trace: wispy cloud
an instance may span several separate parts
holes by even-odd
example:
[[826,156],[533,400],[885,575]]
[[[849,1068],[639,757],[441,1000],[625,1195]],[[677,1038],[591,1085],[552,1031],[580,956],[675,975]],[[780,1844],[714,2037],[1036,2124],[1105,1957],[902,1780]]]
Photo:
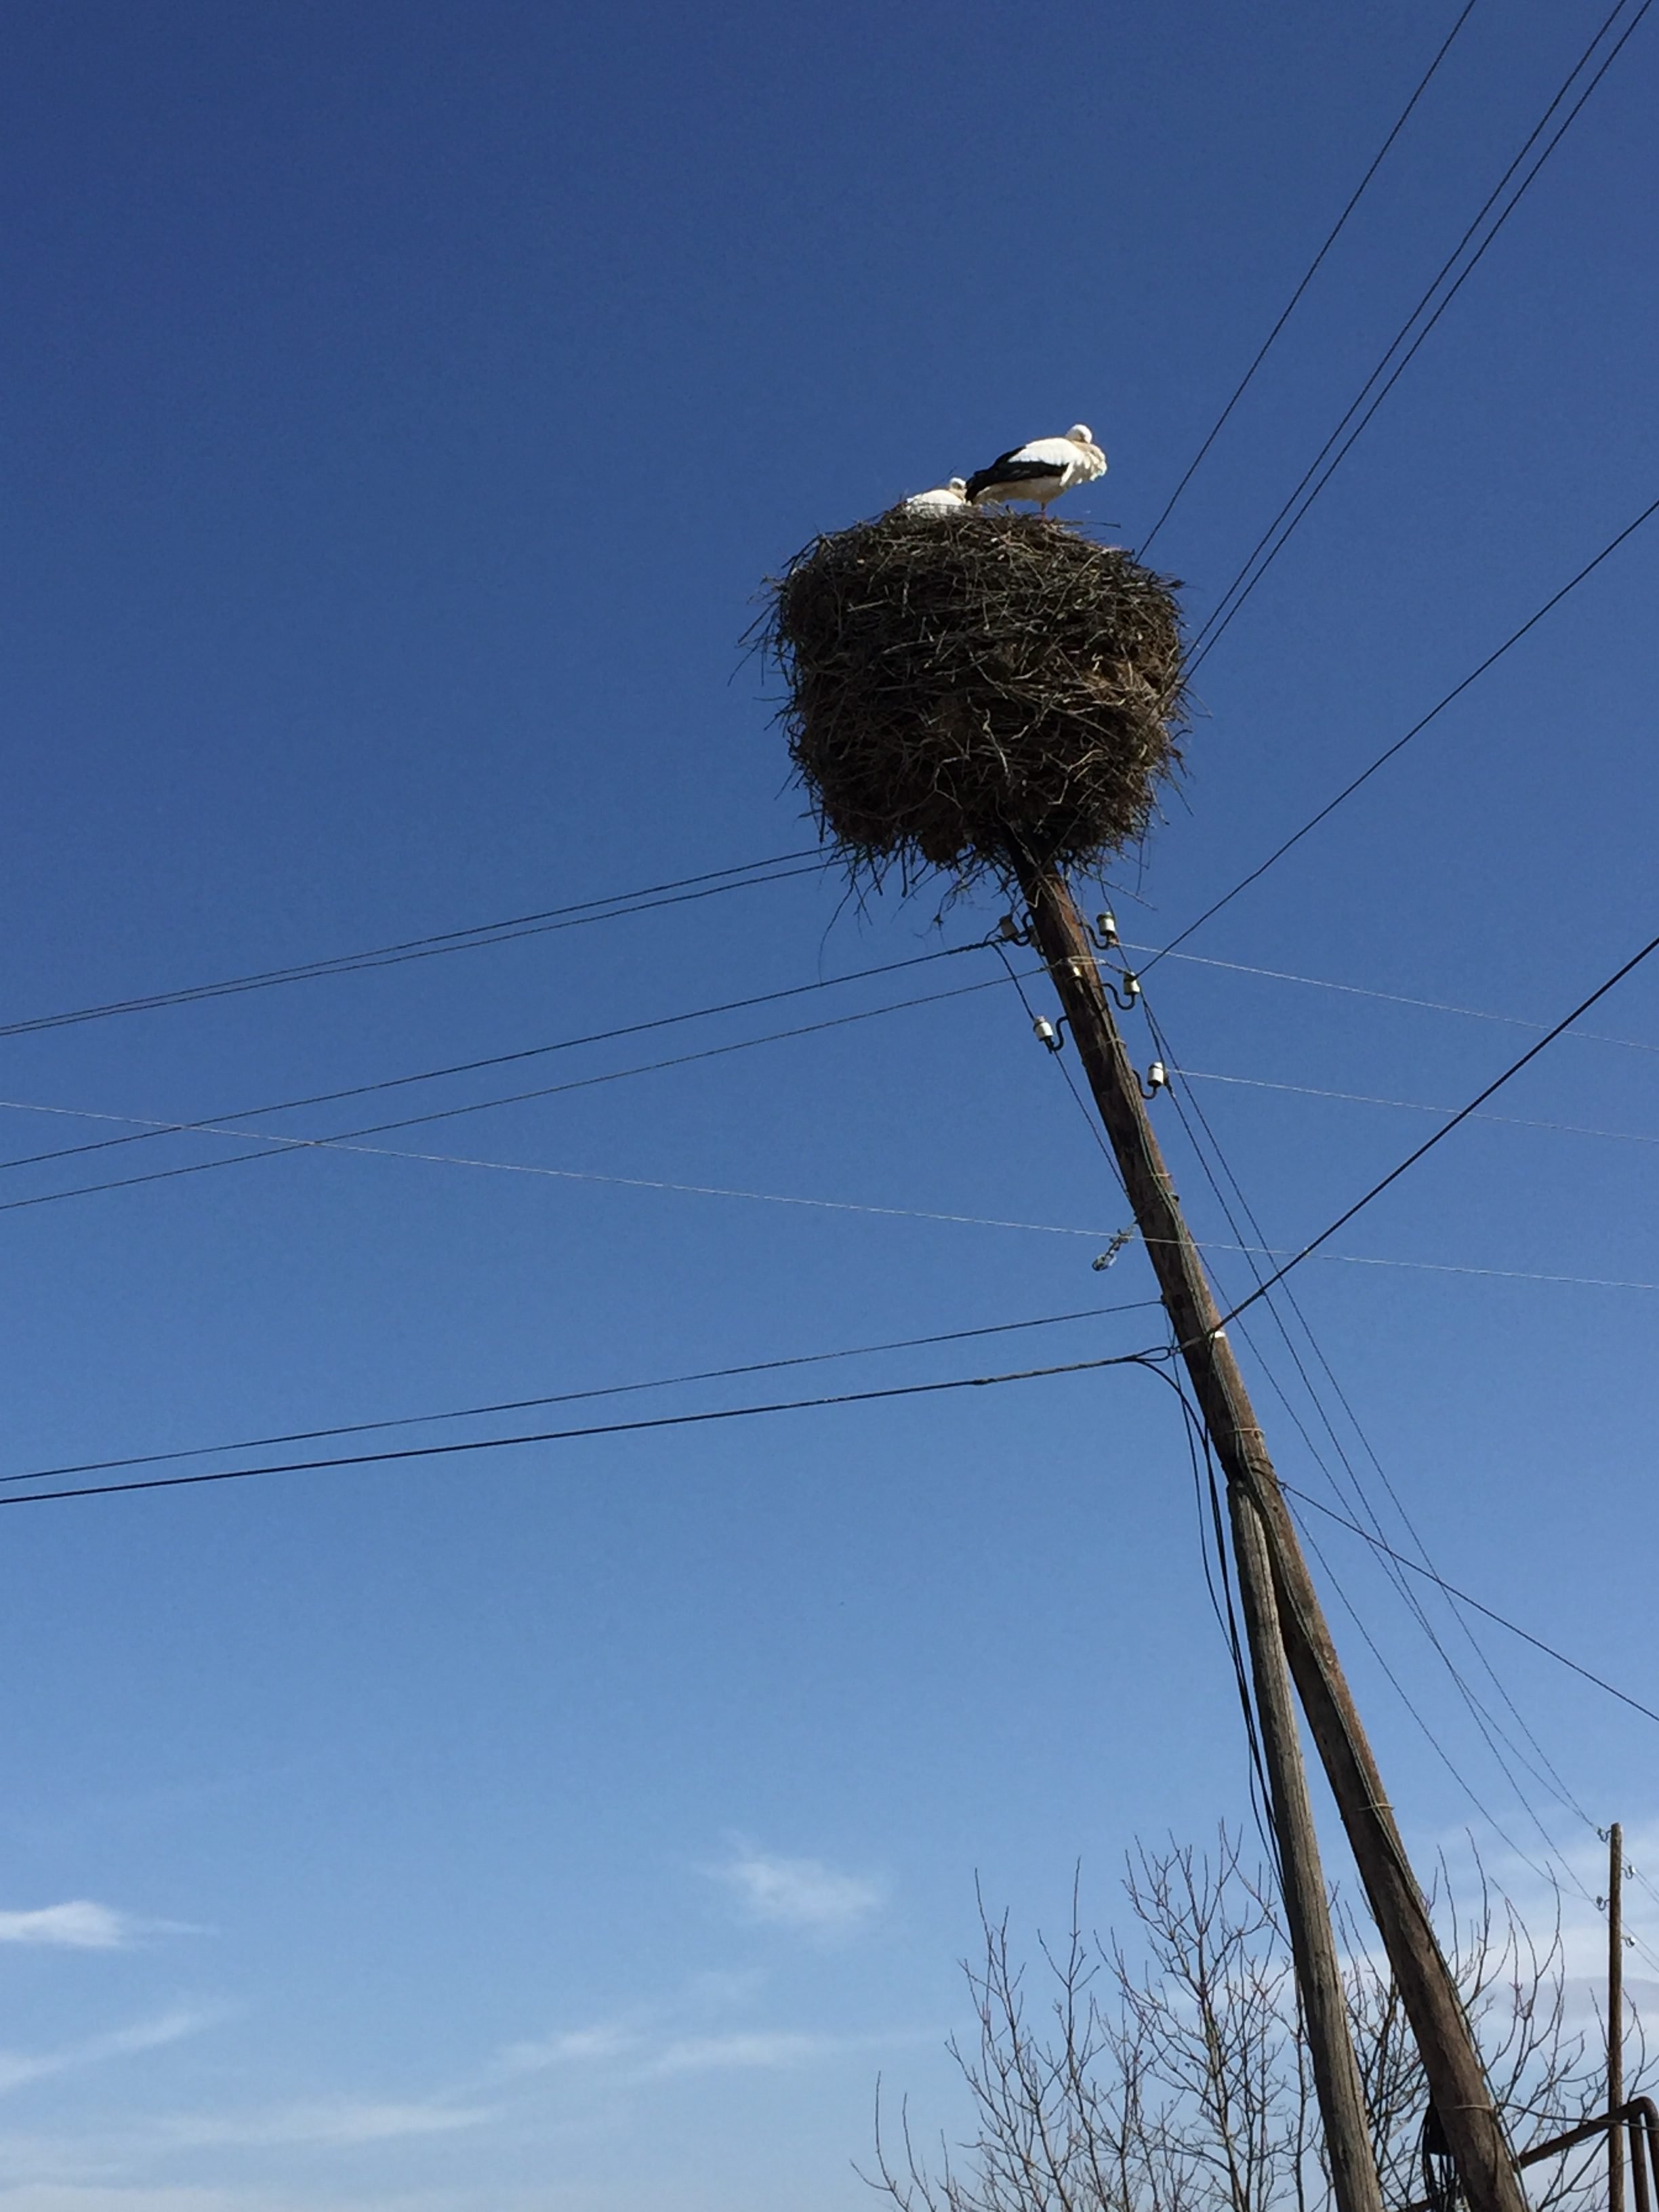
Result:
[[0,1942],[98,1950],[129,1948],[149,1935],[206,1932],[184,1923],[141,1917],[86,1899],[45,1907],[23,1911],[0,1911]]
[[450,2133],[483,2125],[497,2117],[494,2108],[458,2106],[441,2102],[330,2101],[294,2104],[264,2112],[234,2115],[181,2115],[160,2122],[157,2133],[171,2148],[256,2147],[363,2144]]
[[32,2054],[0,2050],[0,2094],[37,2081],[112,2059],[165,2046],[201,2031],[223,2016],[220,2012],[180,2008],[87,2039],[52,2052]]
[[878,1911],[887,1898],[886,1885],[876,1880],[841,1872],[816,1859],[787,1857],[764,1852],[739,1841],[728,1861],[708,1869],[711,1876],[733,1893],[744,1917],[755,1922],[824,1933],[847,1933],[864,1925]]
[[781,2031],[777,2032],[742,2032],[678,2039],[668,2043],[643,2069],[649,2077],[724,2069],[784,2069],[805,2064],[854,2047],[862,2047],[868,2039]]
[[499,2055],[499,2063],[509,2073],[522,2074],[616,2060],[635,2055],[644,2044],[639,2033],[616,2024],[607,2023],[507,2045]]

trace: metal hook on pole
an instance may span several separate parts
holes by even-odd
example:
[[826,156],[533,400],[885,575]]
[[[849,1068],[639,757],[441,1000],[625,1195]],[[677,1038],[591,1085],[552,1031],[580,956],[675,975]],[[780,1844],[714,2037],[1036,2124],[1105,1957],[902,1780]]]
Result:
[[1121,942],[1115,915],[1110,910],[1103,910],[1096,916],[1094,923],[1087,927],[1087,933],[1097,949],[1106,951],[1117,949]]
[[1035,942],[1030,915],[1027,915],[1025,927],[1022,928],[1011,911],[1000,918],[992,942],[1000,941],[1026,949]]
[[1105,978],[1109,990],[1120,1010],[1127,1012],[1135,1011],[1141,1000],[1141,988],[1139,979],[1133,971],[1126,969],[1116,975],[1108,970]]
[[1063,1050],[1066,1041],[1064,1032],[1069,1018],[1062,1014],[1057,1024],[1044,1016],[1038,1016],[1033,1021],[1032,1026],[1034,1034],[1050,1053],[1057,1054]]

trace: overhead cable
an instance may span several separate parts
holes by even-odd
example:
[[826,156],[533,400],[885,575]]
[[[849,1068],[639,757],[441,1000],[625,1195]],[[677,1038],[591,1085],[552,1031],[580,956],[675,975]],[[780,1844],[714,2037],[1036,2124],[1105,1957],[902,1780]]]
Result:
[[624,917],[820,872],[827,862],[809,849],[629,891],[362,951],[0,1024],[0,1039],[101,1019],[446,955]]
[[734,1042],[632,1066],[362,1127],[326,1137],[309,1137],[239,1128],[224,1123],[151,1121],[145,1126],[159,1133],[216,1135],[264,1149],[138,1174],[0,1202],[0,1213],[27,1210],[70,1199],[215,1171],[296,1152],[350,1149],[353,1139],[406,1129],[701,1063],[762,1046],[836,1030],[878,1018],[1001,987],[1002,977],[992,977],[983,981]]
[[[1334,1103],[1352,1103],[1437,1115],[1451,1115],[1456,1109],[1421,1102],[1401,1100],[1380,1095],[1352,1093],[1334,1089],[1182,1067],[1178,1071],[1189,1081],[1203,1081],[1314,1098]],[[1659,1133],[1611,1130],[1588,1125],[1569,1124],[1550,1120],[1491,1114],[1475,1114],[1468,1118],[1493,1125],[1551,1133],[1565,1133],[1611,1141],[1659,1146]]]
[[[1429,1011],[1538,1032],[1548,1026],[1545,1023],[1510,1014],[1358,985],[1213,957],[1167,950],[1158,955],[1172,958],[1179,963],[1326,990],[1335,994],[1419,1010]],[[1659,1054],[1659,1043],[1597,1031],[1575,1030],[1565,1034],[1575,1038],[1650,1054]],[[1122,939],[1124,951],[1152,953],[1155,946]]]
[[1659,1712],[1575,1660],[1553,1645],[1450,1582],[1432,1569],[1393,1549],[1379,1536],[1372,1534],[1328,1504],[1280,1479],[1279,1487],[1303,1504],[1335,1522],[1375,1548],[1386,1552],[1407,1571],[1435,1583],[1449,1597],[1478,1613],[1643,1716],[1659,1723]]
[[1300,1249],[1297,1251],[1221,1319],[1223,1327],[1245,1311],[1429,1153],[1486,1101],[1547,1049],[1568,1028],[1659,949],[1659,936],[1643,946],[1539,1040],[1431,1135]]
[[767,1415],[918,1397],[1132,1366],[1155,1369],[1170,1356],[1164,1347],[1152,1347],[1139,1352],[1033,1369],[657,1417],[506,1437],[395,1449],[241,1468],[216,1469],[205,1473],[143,1478],[122,1482],[15,1494],[0,1498],[0,1509],[85,1497],[107,1496],[243,1480],[259,1477],[423,1460],[609,1436],[690,1427]]
[[1138,551],[1143,560],[1259,370],[1360,201],[1445,58],[1477,1],[1468,0],[1334,225],[1312,259],[1261,347],[1211,428]]
[[1659,510],[1659,499],[1656,499],[1614,536],[1581,569],[1548,599],[1474,670],[1439,699],[1432,708],[1263,860],[1147,960],[1139,973],[1143,977],[1260,878],[1359,789],[1507,653]]
[[37,1468],[0,1476],[0,1484],[54,1480],[68,1476],[275,1448],[281,1445],[531,1410],[537,1407],[630,1395],[905,1350],[928,1347],[1094,1320],[1158,1304],[1152,1297],[1063,1313],[689,1372],[624,1383],[593,1387],[408,1416],[372,1419],[199,1446]]
[[[1367,405],[1365,400],[1477,230],[1626,7],[1626,0],[1615,0],[1615,5],[1595,33],[1515,158],[1393,340],[1355,399],[1197,633],[1188,673],[1197,668],[1248,599],[1494,240],[1652,3],[1643,1],[1560,125],[1439,302]],[[1342,434],[1358,412],[1360,417],[1345,440]]]
[[[982,949],[979,944],[948,948],[840,975],[526,1048],[331,1091],[209,1114],[188,1122],[157,1121],[135,1133],[0,1160],[0,1172],[188,1132],[208,1129],[213,1125],[329,1103],[507,1065],[768,1005],[858,981],[866,981]],[[0,1099],[0,1109],[42,1111]]]

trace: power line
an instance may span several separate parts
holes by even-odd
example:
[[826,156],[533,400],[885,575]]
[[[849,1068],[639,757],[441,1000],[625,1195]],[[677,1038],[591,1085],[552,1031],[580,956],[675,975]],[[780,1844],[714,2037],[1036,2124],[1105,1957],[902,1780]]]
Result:
[[[1189,667],[1195,670],[1248,599],[1494,240],[1653,2],[1644,1],[1508,203],[1322,472],[1317,472],[1436,292],[1625,7],[1626,0],[1617,1],[1576,63],[1525,143],[1382,356],[1358,396],[1206,619],[1194,641],[1196,650]],[[1294,514],[1290,512],[1316,475],[1317,478]],[[1282,522],[1284,528],[1262,557]]]
[[[1462,1615],[1452,1615],[1539,1763],[1511,1739],[1503,1723],[1479,1698],[1399,1569],[1391,1576],[1395,1589],[1441,1662],[1514,1796],[1535,1828],[1548,1855],[1560,1856],[1553,1838],[1510,1763],[1512,1758],[1571,1814],[1589,1826],[1587,1816]],[[1426,1547],[1342,1388],[1291,1286],[1285,1285],[1281,1292],[1421,1559],[1432,1566]],[[1315,1544],[1314,1547],[1356,1626],[1406,1708],[1480,1813],[1518,1856],[1524,1857],[1427,1724],[1382,1652],[1360,1613]],[[1382,1523],[1273,1298],[1266,1306],[1343,1469],[1356,1507],[1381,1537]],[[1196,1096],[1188,1094],[1194,1113],[1254,1232],[1261,1237],[1261,1226]],[[1189,1121],[1181,1088],[1174,1087],[1170,1098],[1196,1157],[1234,1236],[1240,1234],[1225,1194],[1220,1188]],[[1256,1347],[1257,1358],[1312,1457],[1339,1495],[1341,1488],[1263,1353]],[[1168,1066],[1176,1066],[1176,1055],[1149,1005],[1146,1016],[1154,1042]],[[1252,1256],[1250,1268],[1259,1283],[1261,1275]]]
[[[846,984],[869,980],[985,948],[972,943],[829,978],[534,1046],[328,1091],[210,1114],[191,1122],[156,1121],[136,1133],[0,1161],[0,1172],[149,1140],[165,1135],[206,1129],[210,1125],[325,1104],[498,1066],[775,1003]],[[47,1110],[18,1106],[16,1102],[0,1100],[0,1109]]]
[[1657,936],[1636,952],[1577,1006],[1438,1129],[1312,1239],[1288,1259],[1255,1290],[1223,1317],[1220,1327],[1237,1317],[1437,1146],[1492,1096],[1547,1048],[1553,1042],[1659,948]]
[[[617,1188],[955,1226],[972,1226],[1101,1242],[1117,1232],[1106,1226],[1036,1223],[1012,1217],[988,1217],[938,1209],[926,1209],[619,1174],[471,1155],[441,1154],[322,1138],[306,1140],[270,1139],[276,1144],[305,1141],[311,1148],[390,1161],[441,1165]],[[1330,1264],[1437,1273],[1483,1279],[1659,1294],[1659,1280],[1604,1278],[1373,1255],[1322,1253],[1316,1255]],[[1280,1258],[1290,1249],[1197,1239],[1199,1249]],[[31,1106],[19,1110],[76,1114],[78,1118],[131,1118],[83,1115],[82,1110]],[[115,1182],[93,1188],[122,1188]]]
[[350,1139],[430,1124],[710,1060],[764,1045],[823,1032],[1000,987],[1001,976],[987,981],[764,1035],[670,1057],[653,1062],[412,1115],[319,1138],[237,1128],[217,1123],[155,1123],[149,1126],[162,1133],[223,1136],[240,1143],[265,1146],[266,1150],[180,1165],[0,1202],[0,1212],[29,1209],[65,1200],[218,1170],[300,1151],[350,1149]]
[[779,1413],[908,1398],[1133,1366],[1155,1370],[1170,1356],[1165,1347],[1151,1347],[1140,1352],[1027,1370],[697,1412],[492,1438],[419,1446],[198,1474],[143,1478],[124,1482],[17,1494],[0,1498],[0,1509],[67,1499],[238,1481],[259,1477],[450,1456],[550,1443],[686,1427]]
[[1375,1548],[1387,1553],[1404,1570],[1434,1582],[1449,1597],[1484,1616],[1644,1717],[1659,1723],[1659,1711],[1644,1704],[1538,1636],[1453,1583],[1431,1568],[1392,1549],[1380,1536],[1373,1534],[1326,1503],[1281,1480],[1280,1487],[1304,1504],[1333,1520]]
[[1256,881],[1341,805],[1486,672],[1659,510],[1656,498],[1613,538],[1598,553],[1413,725],[1255,866],[1157,951],[1140,971],[1143,977]]
[[[1438,1115],[1450,1115],[1455,1109],[1419,1102],[1207,1071],[1182,1066],[1178,1071],[1190,1081],[1197,1080],[1310,1097],[1334,1103],[1352,1103]],[[1565,1133],[1612,1141],[1659,1145],[1659,1133],[1607,1130],[1589,1125],[1566,1124],[1550,1120],[1478,1113],[1468,1118],[1495,1125],[1550,1133]]]
[[[1165,949],[1158,956],[1219,970],[1310,987],[1374,1001],[1447,1014],[1539,1032],[1547,1025],[1540,1021],[1410,994],[1401,994],[1244,963]],[[1659,1054],[1659,1043],[1595,1031],[1574,1030],[1564,1034],[1580,1039],[1651,1054]],[[1153,953],[1157,947],[1121,939],[1123,951]]]
[[1261,367],[1347,222],[1437,70],[1476,3],[1468,0],[1335,222],[1310,263],[1249,368],[1221,410],[1138,551],[1143,560]]
[[[580,927],[821,872],[826,862],[810,849],[655,885],[409,940],[209,982],[0,1024],[0,1039],[105,1018],[437,957]],[[796,861],[809,861],[806,866],[786,866]]]
[[269,1449],[287,1444],[519,1412],[544,1407],[635,1394],[904,1350],[923,1348],[1094,1320],[1158,1304],[1152,1297],[1059,1314],[726,1366],[619,1384],[593,1387],[409,1416],[372,1419],[210,1444],[43,1468],[0,1476],[0,1484],[55,1480],[70,1475],[174,1462],[187,1459]]

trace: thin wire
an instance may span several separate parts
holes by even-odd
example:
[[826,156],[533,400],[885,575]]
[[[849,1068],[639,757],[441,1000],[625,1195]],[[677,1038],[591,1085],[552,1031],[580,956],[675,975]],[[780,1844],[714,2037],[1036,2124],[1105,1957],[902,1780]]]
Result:
[[1452,27],[1334,224],[1318,250],[1251,363],[1219,414],[1139,550],[1143,559],[1279,337],[1445,58],[1477,0],[1467,0]]
[[1623,1704],[1659,1724],[1659,1711],[1625,1692],[1521,1625],[1452,1583],[1432,1568],[1402,1554],[1328,1504],[1281,1479],[1279,1486],[1302,1504],[1333,1520],[1374,1547],[1386,1553],[1404,1570],[1436,1583],[1449,1598],[1475,1611]]
[[760,1416],[908,1398],[1132,1366],[1156,1370],[1169,1356],[1164,1347],[1150,1347],[1141,1352],[1021,1370],[637,1419],[506,1437],[419,1446],[189,1474],[143,1478],[124,1482],[16,1494],[0,1499],[0,1510],[46,1502],[239,1481],[258,1477],[443,1457],[537,1444],[694,1426]]
[[[1182,1067],[1180,1072],[1189,1079],[1311,1097],[1334,1103],[1353,1103],[1431,1115],[1449,1115],[1456,1109],[1421,1102],[1408,1101],[1373,1094],[1363,1094],[1263,1079]],[[1468,1118],[1498,1126],[1645,1145],[1659,1145],[1659,1134],[1613,1130],[1534,1118],[1476,1113]]]
[[1659,949],[1658,935],[1637,951],[1567,1015],[1480,1092],[1463,1108],[1282,1265],[1221,1321],[1223,1327],[1252,1305],[1448,1137],[1464,1121],[1541,1054],[1577,1019]]
[[[342,1101],[511,1064],[782,1001],[848,983],[866,981],[984,948],[977,943],[949,948],[829,978],[545,1043],[328,1091],[213,1113],[188,1122],[157,1121],[135,1133],[0,1160],[0,1172],[145,1141],[172,1133],[194,1133],[217,1124]],[[0,1099],[0,1109],[29,1111],[50,1110]]]
[[1246,1735],[1250,1806],[1257,1833],[1274,1868],[1282,1892],[1284,1879],[1277,1830],[1270,1816],[1271,1790],[1261,1747],[1253,1688],[1239,1626],[1215,1463],[1208,1431],[1200,1412],[1190,1401],[1182,1370],[1173,1360],[1170,1366],[1158,1370],[1174,1389],[1180,1402],[1198,1510],[1201,1565],[1212,1608],[1228,1648]]
[[[1121,1179],[1117,1177],[1115,1160],[1101,1131],[1097,1117],[1090,1111],[1060,1051],[1051,1051],[1048,1055],[1057,1065],[1075,1103],[1088,1128],[1093,1142],[1113,1169],[1114,1179],[1121,1188]],[[1024,1012],[1035,1028],[1038,1019],[1020,977],[1014,969],[1005,946],[994,938],[989,945],[1002,959],[1010,982],[1013,985]],[[1046,968],[1030,972],[1047,973]]]
[[[1441,1661],[1511,1791],[1567,1886],[1594,1904],[1580,1876],[1558,1844],[1510,1762],[1512,1757],[1570,1815],[1591,1830],[1595,1824],[1565,1780],[1462,1615],[1454,1607],[1453,1615],[1476,1657],[1536,1757],[1535,1765],[1467,1681],[1396,1564],[1391,1572],[1397,1590]],[[1446,1750],[1400,1681],[1320,1547],[1309,1533],[1308,1540],[1334,1589],[1404,1706],[1480,1814],[1512,1853],[1542,1879],[1548,1879],[1499,1821]],[[1334,1371],[1291,1287],[1285,1285],[1284,1295],[1433,1581],[1439,1581],[1425,1546]],[[1382,1537],[1381,1524],[1273,1299],[1267,1306],[1347,1475],[1358,1510],[1370,1522],[1380,1553],[1392,1562],[1398,1557]],[[1326,1479],[1336,1487],[1334,1476],[1261,1350],[1252,1345],[1260,1365]],[[1253,1229],[1261,1237],[1261,1226],[1195,1096],[1192,1106]],[[1170,1094],[1202,1170],[1235,1235],[1239,1233],[1224,1194],[1220,1189],[1188,1120],[1178,1089]],[[1153,1040],[1167,1065],[1176,1067],[1176,1056],[1148,1005],[1146,1009]]]
[[1142,978],[1262,876],[1340,806],[1486,672],[1659,510],[1656,498],[1470,672],[1414,724],[1246,875],[1242,878],[1149,959],[1139,971]]
[[[1181,963],[1314,988],[1378,1002],[1459,1016],[1488,1023],[1540,1032],[1547,1024],[1516,1016],[1340,981],[1206,956],[1165,950],[1158,956],[1172,957]],[[1565,1034],[1583,1041],[1591,1041],[1648,1054],[1659,1054],[1659,1043],[1577,1029]],[[1156,948],[1123,939],[1124,951],[1153,952]]]
[[164,1133],[223,1136],[240,1143],[266,1146],[266,1151],[238,1154],[0,1202],[0,1213],[234,1167],[294,1152],[350,1148],[350,1139],[414,1127],[703,1062],[762,1046],[826,1031],[999,987],[1004,979],[994,976],[988,981],[735,1042],[630,1067],[348,1130],[326,1138],[294,1136],[207,1123],[151,1122],[148,1127]]
[[1256,586],[1492,243],[1653,3],[1644,1],[1534,165],[1352,431],[1254,572],[1250,570],[1379,378],[1463,250],[1626,5],[1626,0],[1616,0],[1613,8],[1573,67],[1525,143],[1382,356],[1358,396],[1200,629],[1188,665],[1189,674],[1200,665]]
[[[807,850],[574,904],[362,951],[176,989],[0,1024],[0,1039],[131,1013],[441,956],[716,896],[730,891],[818,872],[829,863]],[[814,864],[770,874],[753,873],[799,860]],[[737,875],[738,882],[714,880]]]
[[615,1385],[595,1387],[409,1416],[373,1419],[198,1446],[36,1468],[0,1476],[3,1484],[52,1480],[74,1475],[273,1448],[280,1445],[530,1410],[542,1407],[629,1395],[908,1349],[921,1348],[1091,1320],[1158,1305],[1155,1297],[1054,1315],[696,1371]]
[[[1396,1590],[1434,1650],[1511,1789],[1552,1850],[1554,1844],[1528,1801],[1498,1739],[1534,1778],[1581,1819],[1589,1819],[1573,1801],[1544,1748],[1520,1714],[1475,1639],[1468,1638],[1494,1685],[1541,1761],[1544,1772],[1535,1766],[1482,1703],[1454,1661],[1412,1588],[1396,1571],[1393,1577]],[[1381,1522],[1275,1301],[1266,1306],[1346,1477],[1356,1510],[1366,1516],[1381,1535]],[[1423,1540],[1347,1401],[1291,1288],[1282,1291],[1307,1341],[1340,1398],[1401,1521],[1425,1560],[1429,1558]],[[1216,1179],[1188,1115],[1179,1087],[1171,1086],[1170,1098],[1197,1160],[1233,1234],[1242,1235],[1225,1194]],[[1252,1344],[1263,1371],[1298,1431],[1312,1459],[1340,1495],[1341,1487],[1264,1354]],[[1261,1237],[1262,1228],[1195,1097],[1192,1108],[1252,1230]],[[1168,1066],[1177,1066],[1173,1049],[1148,1004],[1146,1010],[1154,1042]],[[1490,1820],[1490,1812],[1470,1791],[1477,1809]],[[1369,1643],[1370,1635],[1355,1612],[1356,1622]],[[1402,1687],[1401,1699],[1420,1721]],[[1258,1281],[1261,1273],[1252,1256],[1249,1265]]]

